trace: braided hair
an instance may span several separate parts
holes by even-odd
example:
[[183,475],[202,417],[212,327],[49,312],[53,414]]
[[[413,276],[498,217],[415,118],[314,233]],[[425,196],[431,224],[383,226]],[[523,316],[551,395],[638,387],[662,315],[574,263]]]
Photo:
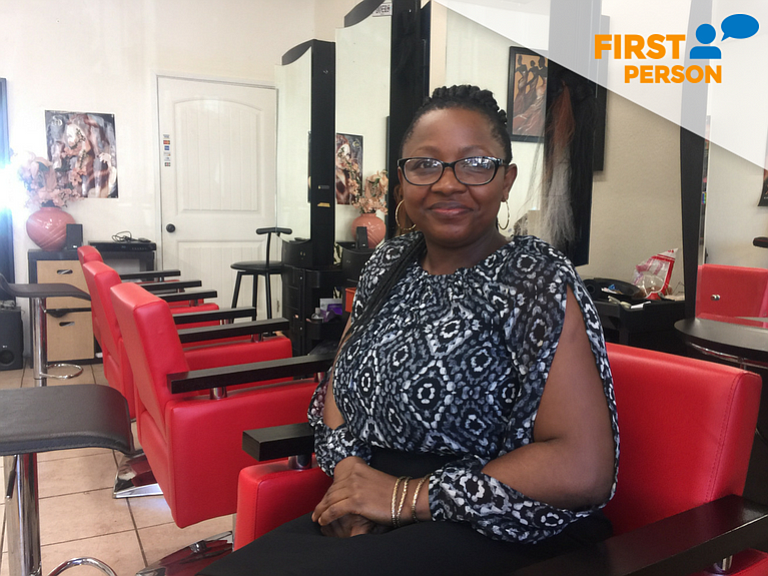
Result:
[[507,113],[500,108],[491,91],[468,85],[455,85],[450,87],[437,87],[417,111],[403,138],[400,150],[401,156],[404,144],[412,137],[416,125],[422,116],[431,111],[452,108],[459,108],[477,112],[485,116],[491,124],[493,137],[501,144],[504,151],[504,160],[507,165],[512,159],[511,141],[507,128]]
[[[416,125],[421,117],[430,111],[451,108],[460,108],[480,112],[490,121],[494,138],[501,144],[504,150],[504,161],[508,164],[512,158],[510,137],[507,131],[507,116],[504,110],[500,109],[491,91],[468,85],[435,88],[432,97],[428,97],[417,111],[403,138],[400,148],[401,157],[404,144],[412,137]],[[362,334],[383,305],[392,289],[398,282],[412,262],[419,260],[425,254],[426,246],[424,237],[420,234],[418,239],[406,249],[378,282],[359,317],[352,323],[345,339],[341,344],[339,354]]]

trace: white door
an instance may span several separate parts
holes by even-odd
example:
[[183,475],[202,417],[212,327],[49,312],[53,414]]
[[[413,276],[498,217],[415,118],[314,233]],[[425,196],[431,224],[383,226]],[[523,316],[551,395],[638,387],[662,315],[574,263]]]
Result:
[[[162,264],[164,269],[181,269],[183,279],[202,279],[203,287],[218,290],[217,304],[221,307],[230,307],[236,274],[229,266],[236,261],[264,260],[267,236],[256,236],[255,229],[275,225],[275,123],[276,93],[273,87],[166,77],[158,77],[162,246]],[[243,306],[251,303],[252,277],[245,277],[241,286],[239,301]],[[264,319],[265,299],[261,286],[258,316]],[[276,277],[273,286],[273,299],[279,292]]]

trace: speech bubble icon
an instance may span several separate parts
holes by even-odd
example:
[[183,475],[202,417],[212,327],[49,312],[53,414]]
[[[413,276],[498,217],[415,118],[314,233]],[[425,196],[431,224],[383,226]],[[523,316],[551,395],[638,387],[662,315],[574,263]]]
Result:
[[759,22],[753,16],[745,14],[733,14],[722,20],[721,28],[723,32],[723,36],[722,40],[729,38],[746,39],[756,34],[759,28]]

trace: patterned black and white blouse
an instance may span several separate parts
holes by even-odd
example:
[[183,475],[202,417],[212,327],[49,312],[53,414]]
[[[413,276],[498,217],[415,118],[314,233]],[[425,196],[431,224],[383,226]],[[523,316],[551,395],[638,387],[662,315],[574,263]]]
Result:
[[[321,382],[309,408],[309,419],[316,431],[316,456],[321,467],[330,475],[341,459],[354,455],[369,461],[372,447],[454,456],[455,460],[432,473],[428,488],[432,520],[465,522],[493,539],[535,543],[558,533],[577,518],[587,516],[603,506],[574,511],[557,508],[527,497],[481,471],[490,460],[532,442],[535,417],[564,322],[566,287],[570,286],[581,308],[591,346],[610,409],[616,449],[613,495],[618,464],[618,430],[611,375],[598,314],[581,280],[566,258],[542,241],[532,237],[516,237],[474,267],[446,275],[430,275],[416,262],[411,264],[365,332],[336,360],[332,392],[346,423],[332,431],[323,423],[322,415],[327,382]],[[420,232],[392,239],[378,248],[364,270],[353,306],[352,322],[359,316],[376,283]]]

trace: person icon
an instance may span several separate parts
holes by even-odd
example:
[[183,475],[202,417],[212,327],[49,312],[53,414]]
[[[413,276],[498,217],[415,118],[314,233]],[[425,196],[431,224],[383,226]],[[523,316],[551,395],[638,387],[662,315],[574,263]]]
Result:
[[[690,49],[690,59],[721,59],[721,52],[719,48],[714,46],[696,46]],[[702,44],[710,44],[716,37],[716,29],[710,24],[704,24],[700,25],[696,30],[696,39]]]

